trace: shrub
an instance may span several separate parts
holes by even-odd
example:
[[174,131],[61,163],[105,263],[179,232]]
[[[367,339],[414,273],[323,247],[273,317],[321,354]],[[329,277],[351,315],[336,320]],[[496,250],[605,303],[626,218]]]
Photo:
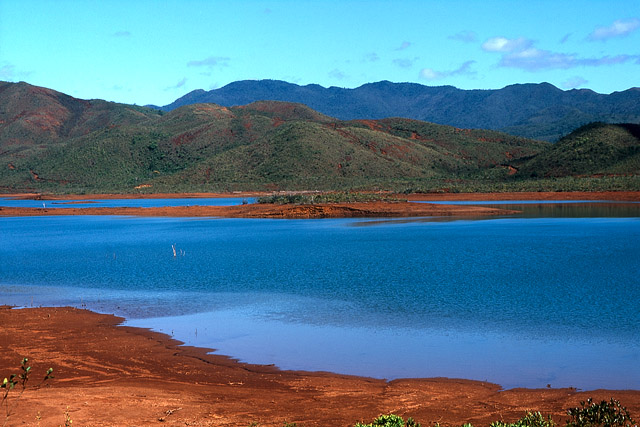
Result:
[[387,415],[381,415],[375,419],[371,424],[367,424],[357,423],[354,427],[420,427],[420,424],[415,422],[412,418],[408,418],[406,423],[403,418],[397,415],[393,414],[389,414]]
[[496,421],[490,424],[491,427],[554,427],[555,423],[550,416],[545,419],[540,412],[527,412],[527,414],[522,418],[513,423],[505,423],[501,421]]
[[330,192],[326,193],[302,194],[299,193],[287,194],[279,194],[257,198],[258,203],[289,204],[308,204],[331,203],[375,202],[380,201],[396,202],[399,201],[406,201],[406,199],[400,199],[391,195],[382,193],[342,192]]
[[599,426],[606,427],[631,427],[636,425],[626,408],[621,406],[620,402],[612,398],[608,402],[603,400],[599,403],[594,403],[590,397],[586,402],[581,402],[581,407],[570,408],[567,412],[570,418],[567,422],[567,427],[595,427]]

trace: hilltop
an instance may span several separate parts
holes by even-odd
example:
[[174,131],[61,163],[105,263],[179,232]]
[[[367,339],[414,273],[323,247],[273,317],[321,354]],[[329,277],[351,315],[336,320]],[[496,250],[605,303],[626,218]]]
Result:
[[[92,100],[80,100],[52,90],[21,83],[0,83],[0,191],[43,191],[72,193],[131,192],[314,190],[473,191],[564,189],[615,190],[636,188],[638,175],[638,132],[634,125],[608,125],[606,133],[599,124],[578,130],[579,135],[593,135],[590,144],[598,145],[604,135],[620,150],[588,151],[598,160],[579,166],[581,160],[570,155],[575,148],[571,134],[555,145],[491,130],[470,130],[404,118],[390,118],[378,120],[340,120],[318,112],[303,104],[277,101],[260,101],[241,106],[227,107],[214,104],[190,104],[164,113],[150,108]],[[562,159],[565,173],[554,173],[554,159]],[[589,177],[603,175],[609,178],[594,183]]]
[[575,175],[587,175],[595,173],[604,175],[629,174],[640,174],[640,125],[634,124],[609,124],[596,122],[581,127],[563,138],[549,149],[523,164],[522,168],[518,172],[522,175],[552,177],[563,177]]
[[243,105],[260,100],[274,100],[301,103],[327,115],[343,120],[401,117],[464,128],[487,129],[496,130],[524,137],[554,142],[578,127],[596,121],[611,123],[640,123],[640,87],[605,95],[586,89],[561,90],[548,83],[534,84],[514,84],[498,90],[464,90],[449,86],[434,87],[411,83],[394,83],[386,81],[366,84],[354,89],[333,87],[325,88],[315,84],[303,86],[275,80],[233,82],[221,88],[208,91],[200,90],[192,91],[167,106],[155,107],[167,112],[180,106],[197,103],[214,103],[225,106]]

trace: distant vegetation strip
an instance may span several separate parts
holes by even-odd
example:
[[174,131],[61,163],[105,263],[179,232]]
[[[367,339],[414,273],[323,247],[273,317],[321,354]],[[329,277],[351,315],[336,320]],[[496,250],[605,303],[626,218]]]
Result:
[[326,193],[301,193],[275,194],[259,197],[256,202],[263,204],[308,204],[345,203],[376,202],[405,202],[408,200],[389,194],[376,193],[366,192],[330,192]]

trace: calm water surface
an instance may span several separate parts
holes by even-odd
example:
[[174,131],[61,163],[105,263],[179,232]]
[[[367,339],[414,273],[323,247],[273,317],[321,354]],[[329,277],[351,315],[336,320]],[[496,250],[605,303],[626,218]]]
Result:
[[640,225],[639,204],[617,207],[631,210],[623,215],[574,213],[546,214],[476,220],[367,220],[345,219],[300,220],[145,218],[87,216],[0,218],[0,303],[22,305],[74,305],[125,316],[129,325],[155,328],[190,344],[208,347],[247,362],[272,364],[289,369],[324,370],[386,378],[443,376],[488,380],[509,387],[573,386],[584,389],[607,388],[640,388]]
[[105,207],[154,207],[177,206],[229,206],[255,202],[255,198],[179,198],[127,199],[96,199],[60,200],[46,200],[16,199],[8,197],[0,197],[0,206],[9,207],[52,208],[82,208]]

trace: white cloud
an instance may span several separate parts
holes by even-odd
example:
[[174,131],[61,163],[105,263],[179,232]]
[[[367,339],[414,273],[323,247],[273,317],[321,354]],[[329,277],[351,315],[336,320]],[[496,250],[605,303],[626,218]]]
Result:
[[0,80],[11,81],[12,81],[15,75],[15,66],[10,64],[8,64],[1,67],[0,68]]
[[442,73],[436,71],[431,68],[425,68],[421,70],[419,74],[421,78],[428,80],[434,80],[439,79],[444,77]]
[[230,61],[230,57],[223,57],[211,56],[202,60],[193,60],[188,62],[187,65],[189,67],[207,67],[212,68],[217,66],[224,67],[228,66],[228,62]]
[[423,68],[419,74],[420,78],[428,80],[437,80],[453,76],[460,75],[472,75],[476,73],[471,70],[471,66],[476,62],[471,60],[463,63],[461,66],[454,70],[442,71],[437,71],[431,68]]
[[379,60],[379,56],[374,52],[372,52],[365,55],[364,60],[366,62],[376,62]]
[[347,75],[343,72],[341,70],[335,69],[329,72],[329,76],[334,79],[341,80],[343,80],[347,78]]
[[579,76],[574,76],[563,82],[562,83],[562,87],[565,89],[570,89],[577,88],[583,86],[584,86],[589,83],[588,82],[587,80]]
[[399,51],[400,51],[404,50],[408,48],[412,45],[412,43],[407,41],[403,41],[401,45],[397,48],[394,50]]
[[461,41],[467,43],[472,43],[476,41],[477,41],[477,34],[472,31],[466,30],[458,33],[454,35],[448,37],[449,39]]
[[475,62],[476,61],[470,60],[465,62],[459,67],[459,68],[449,73],[449,75],[471,74],[475,74],[475,72],[471,71],[470,68]]
[[640,55],[629,55],[605,56],[597,58],[581,58],[574,54],[561,53],[538,49],[533,47],[524,50],[503,55],[499,63],[500,67],[517,68],[529,71],[535,71],[551,69],[568,69],[578,67],[595,67],[620,64],[635,60],[636,62],[640,61]]
[[8,62],[4,61],[0,61],[0,80],[7,81],[16,81],[20,79],[26,79],[30,77],[34,72],[21,70],[14,65]]
[[114,37],[118,37],[127,38],[132,36],[131,32],[127,31],[118,31],[112,34]]
[[417,58],[411,59],[404,58],[394,59],[393,62],[394,64],[402,68],[411,68],[416,60],[417,60]]
[[500,37],[494,37],[489,39],[482,44],[482,49],[489,52],[509,52],[518,51],[529,48],[533,43],[531,40],[523,38],[511,39],[499,36]]
[[559,69],[569,68],[575,65],[575,56],[559,53],[555,53],[548,51],[535,48],[529,48],[524,50],[506,54],[500,60],[499,65],[503,67],[526,69],[532,71],[543,69]]
[[636,18],[632,18],[630,19],[614,21],[610,26],[597,28],[588,36],[588,40],[596,41],[599,40],[605,40],[616,37],[621,37],[626,36],[639,28],[640,28],[640,19]]
[[[619,64],[635,61],[640,64],[640,55],[629,55],[605,56],[593,58],[584,58],[572,53],[555,52],[535,47],[533,41],[525,38],[509,39],[500,36],[491,38],[483,43],[482,49],[488,52],[495,52],[503,54],[498,64],[500,67],[515,68],[531,71],[536,71],[554,69],[568,69],[578,67],[594,67]],[[571,34],[569,33],[563,37],[561,42],[565,42]]]
[[169,90],[178,89],[184,86],[185,86],[186,82],[187,82],[187,78],[185,77],[176,84],[172,86],[165,88],[165,90]]

